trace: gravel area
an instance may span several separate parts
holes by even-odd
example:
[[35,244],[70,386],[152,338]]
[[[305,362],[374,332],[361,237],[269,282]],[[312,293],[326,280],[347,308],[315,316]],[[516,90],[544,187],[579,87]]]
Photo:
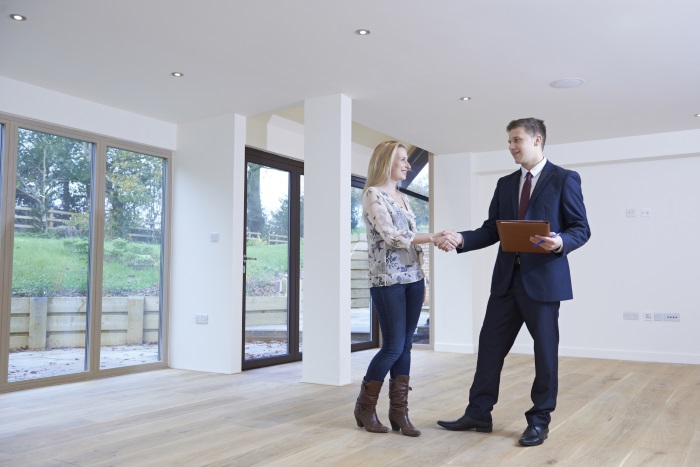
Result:
[[[36,350],[14,351],[9,353],[9,363],[8,378],[9,382],[78,373],[85,371],[85,348],[56,348],[44,350]],[[149,363],[158,361],[158,344],[145,344],[141,345],[106,346],[101,348],[100,368],[105,369]]]

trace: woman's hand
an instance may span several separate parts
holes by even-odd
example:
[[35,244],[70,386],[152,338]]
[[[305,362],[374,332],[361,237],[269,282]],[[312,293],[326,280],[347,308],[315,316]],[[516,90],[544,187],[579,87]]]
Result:
[[434,245],[443,251],[448,252],[453,250],[460,245],[462,240],[460,235],[453,231],[449,230],[444,230],[444,231],[437,233],[433,235],[433,241]]

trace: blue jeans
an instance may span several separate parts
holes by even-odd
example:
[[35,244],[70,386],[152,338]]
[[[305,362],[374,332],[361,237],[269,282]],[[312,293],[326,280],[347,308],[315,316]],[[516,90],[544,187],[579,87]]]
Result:
[[389,372],[392,380],[399,375],[410,375],[412,337],[416,329],[424,298],[425,284],[423,279],[417,282],[380,287],[371,287],[370,292],[373,305],[377,311],[382,337],[382,347],[369,364],[365,378],[368,381],[383,381]]

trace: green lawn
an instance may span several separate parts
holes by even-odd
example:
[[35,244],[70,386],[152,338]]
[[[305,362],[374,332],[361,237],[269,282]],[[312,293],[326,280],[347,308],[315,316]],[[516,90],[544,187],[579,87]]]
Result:
[[[88,269],[87,239],[63,239],[45,238],[29,235],[16,234],[14,242],[12,281],[12,296],[85,296],[87,291]],[[106,242],[103,275],[103,295],[158,294],[160,281],[160,246],[120,240]]]
[[[272,293],[273,284],[277,281],[283,280],[288,271],[288,244],[268,245],[255,245],[250,242],[246,248],[246,256],[257,259],[246,262],[246,287],[248,295],[254,296],[259,295],[267,295]],[[303,254],[304,246],[302,241],[300,246],[302,267],[303,267]]]
[[[47,238],[17,233],[15,237],[13,254],[12,293],[14,297],[67,296],[85,296],[87,292],[88,268],[88,240],[76,238],[64,239]],[[106,242],[103,272],[103,296],[157,295],[160,287],[160,245],[115,240]],[[248,245],[246,254],[258,260],[247,262],[247,277],[249,289],[259,289],[261,294],[287,274],[288,245]],[[303,241],[301,247],[303,262]]]

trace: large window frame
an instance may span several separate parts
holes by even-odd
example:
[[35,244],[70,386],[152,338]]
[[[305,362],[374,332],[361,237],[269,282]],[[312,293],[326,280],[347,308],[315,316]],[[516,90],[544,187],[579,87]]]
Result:
[[[352,352],[370,349],[379,347],[380,343],[380,332],[378,316],[370,297],[371,333],[371,339],[367,341],[363,342],[351,343],[351,350]],[[367,179],[353,175],[351,178],[351,186],[355,188],[363,189]]]
[[[169,307],[168,303],[171,235],[170,228],[172,189],[172,151],[168,150],[25,118],[0,113],[0,122],[2,126],[0,164],[0,357],[0,393],[66,383],[167,368]],[[15,209],[15,184],[17,157],[18,132],[20,128],[88,142],[94,145],[91,199],[89,265],[89,286],[87,298],[89,310],[86,333],[86,371],[73,374],[8,382],[9,343],[11,314],[13,250]],[[159,361],[150,363],[105,369],[100,369],[100,352],[102,305],[102,287],[104,251],[105,195],[106,172],[105,167],[108,146],[163,159],[165,164],[163,203],[164,222],[162,235],[160,300],[161,310],[159,345]]]

